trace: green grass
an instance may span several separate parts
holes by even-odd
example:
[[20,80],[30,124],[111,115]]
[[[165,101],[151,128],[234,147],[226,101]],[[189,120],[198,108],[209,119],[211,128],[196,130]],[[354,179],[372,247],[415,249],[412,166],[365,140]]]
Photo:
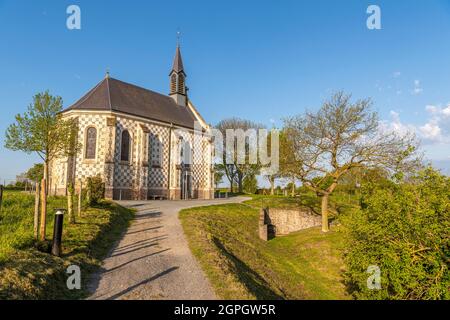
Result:
[[[63,244],[63,253],[61,257],[55,257],[43,252],[39,251],[33,237],[33,224],[34,196],[21,192],[6,191],[0,217],[0,299],[75,299],[87,297],[86,286],[89,279],[89,275],[97,269],[113,244],[127,227],[134,214],[131,210],[126,209],[111,202],[105,201],[94,207],[82,211],[83,217],[77,217],[77,224],[69,224],[66,216],[64,221]],[[65,197],[49,197],[48,205],[47,232],[47,239],[51,239],[53,231],[54,208],[66,208],[67,201]],[[66,286],[67,275],[66,270],[68,266],[76,263],[81,269],[82,283],[82,290],[68,290]],[[44,247],[41,243],[40,247]]]
[[283,197],[267,197],[255,196],[244,204],[231,204],[187,209],[180,212],[180,218],[191,249],[210,280],[218,296],[224,299],[348,299],[342,277],[343,265],[341,258],[343,243],[342,235],[337,227],[333,227],[331,233],[322,234],[319,227],[298,232],[266,242],[259,239],[258,230],[259,211],[256,207],[260,207],[261,200],[271,206],[285,207],[291,208],[299,205],[296,199]]
[[[252,199],[245,202],[247,204],[257,208],[266,207],[274,207],[288,209],[308,208],[312,209],[315,213],[320,214],[321,210],[320,204],[321,206],[320,198],[311,192],[303,193],[295,197],[291,197],[272,195],[274,196],[266,195],[245,195],[251,197]],[[330,197],[330,211],[331,215],[343,212],[359,205],[358,197],[355,195],[349,195],[348,193],[338,192],[334,192]]]

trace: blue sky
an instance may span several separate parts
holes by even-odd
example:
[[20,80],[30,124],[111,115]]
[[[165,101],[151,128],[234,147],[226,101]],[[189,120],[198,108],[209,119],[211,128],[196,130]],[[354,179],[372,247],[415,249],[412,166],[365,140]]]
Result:
[[[38,1],[0,0],[0,179],[12,179],[39,159],[35,156],[3,149],[5,127],[14,121],[14,114],[24,112],[34,93],[48,89],[55,95],[62,96],[65,106],[70,105],[103,78],[108,67],[113,77],[164,93],[168,93],[168,75],[175,50],[177,29],[182,31],[182,51],[191,98],[208,122],[213,124],[226,117],[235,116],[251,119],[269,125],[280,126],[283,117],[300,113],[306,109],[316,109],[334,91],[343,90],[358,98],[372,97],[385,125],[398,131],[413,130],[422,138],[427,157],[442,166],[450,167],[450,40],[450,1],[429,0],[365,1],[360,0],[298,1],[231,0],[223,1],[99,1]],[[368,30],[366,26],[367,8],[371,3],[381,7],[382,30]],[[81,30],[67,30],[66,25],[66,9],[71,3],[81,7]]]

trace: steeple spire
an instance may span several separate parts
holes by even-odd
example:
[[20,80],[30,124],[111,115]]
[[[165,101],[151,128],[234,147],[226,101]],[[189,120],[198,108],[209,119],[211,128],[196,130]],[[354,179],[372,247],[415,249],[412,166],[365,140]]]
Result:
[[180,47],[179,40],[179,33],[178,31],[176,52],[174,57],[172,69],[169,75],[170,79],[170,95],[175,101],[178,105],[185,106],[187,105],[187,91],[185,83],[186,74],[185,74],[182,60]]
[[184,71],[183,66],[182,58],[181,55],[180,46],[181,45],[177,44],[176,51],[173,63],[172,72],[176,72],[178,73]]

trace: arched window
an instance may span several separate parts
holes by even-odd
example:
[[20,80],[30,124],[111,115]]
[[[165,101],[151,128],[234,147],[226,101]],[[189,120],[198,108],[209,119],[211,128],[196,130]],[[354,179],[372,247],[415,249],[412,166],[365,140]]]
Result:
[[89,127],[86,132],[86,142],[85,155],[85,159],[95,159],[96,155],[96,149],[97,131],[95,127]]
[[192,165],[192,149],[190,143],[186,141],[185,143],[183,160],[185,164],[190,165]]
[[163,146],[160,140],[158,135],[152,135],[151,138],[151,163],[153,167],[161,167],[162,165],[162,150]]
[[130,159],[130,136],[128,131],[126,130],[125,129],[122,133],[121,140],[121,161],[127,161],[127,163]]
[[192,164],[192,150],[189,142],[184,140],[181,138],[179,141],[179,164],[184,163],[182,164],[188,165]]

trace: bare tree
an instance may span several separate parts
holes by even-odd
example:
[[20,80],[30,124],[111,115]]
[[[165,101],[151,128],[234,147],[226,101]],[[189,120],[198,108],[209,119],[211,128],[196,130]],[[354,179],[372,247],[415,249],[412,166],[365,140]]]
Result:
[[265,177],[268,181],[270,185],[270,194],[273,195],[274,195],[275,184],[275,180],[278,178],[278,174],[269,174],[265,175]]
[[[245,138],[245,149],[246,153],[245,158],[245,163],[240,163],[238,152],[236,152],[238,148],[238,138],[232,140],[235,142],[233,148],[226,148],[226,141],[224,141],[223,149],[223,164],[219,165],[218,168],[223,171],[230,182],[231,192],[233,192],[233,184],[237,183],[239,192],[243,192],[243,181],[247,175],[256,175],[259,171],[259,165],[251,163],[248,161],[250,145],[251,143],[247,137]],[[263,125],[255,123],[251,121],[237,118],[231,118],[220,121],[215,127],[222,133],[223,137],[227,137],[227,130],[233,130],[238,132],[240,131],[245,136],[249,133],[251,129],[258,129],[263,128]],[[234,150],[233,152],[229,152],[230,150]]]
[[300,178],[301,174],[302,161],[301,158],[295,157],[295,146],[293,142],[289,137],[288,129],[285,129],[280,132],[279,140],[280,138],[280,147],[279,154],[280,156],[279,161],[280,167],[279,176],[288,180],[291,184],[291,194],[293,198],[295,195],[295,181]]
[[317,193],[321,198],[322,232],[329,232],[328,212],[329,197],[336,188],[342,176],[353,169],[364,167],[368,168],[379,167],[395,170],[415,162],[418,158],[414,158],[417,144],[413,135],[400,136],[394,132],[381,131],[377,113],[371,111],[372,101],[368,99],[351,102],[351,96],[338,91],[316,112],[307,112],[303,115],[290,118],[285,120],[285,133],[294,150],[293,156],[300,165],[296,173],[305,186]]
[[[279,151],[279,163],[280,167],[278,171],[279,172],[274,172],[271,170],[265,171],[267,170],[262,170],[262,174],[268,181],[270,185],[270,195],[274,195],[275,193],[275,184],[276,180],[283,176],[280,173],[281,165],[282,159],[281,161],[282,154],[280,154],[280,149]],[[267,150],[272,150],[272,136],[270,132],[267,137]],[[281,149],[281,141],[279,141],[279,145]],[[270,156],[274,156],[271,153]]]

